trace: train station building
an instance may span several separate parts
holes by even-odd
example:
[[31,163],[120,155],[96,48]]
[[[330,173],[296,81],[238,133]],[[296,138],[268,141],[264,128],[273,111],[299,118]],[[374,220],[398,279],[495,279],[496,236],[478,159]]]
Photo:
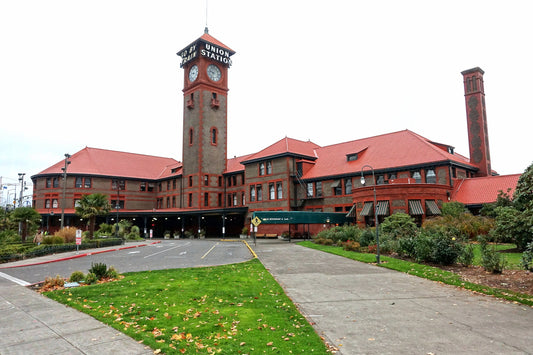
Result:
[[[512,193],[520,175],[499,176],[491,167],[483,74],[483,69],[475,68],[462,72],[469,140],[469,156],[459,154],[451,144],[433,141],[410,130],[406,130],[324,146],[307,141],[284,137],[264,148],[241,157],[227,158],[228,119],[227,115],[228,79],[234,51],[208,33],[207,28],[204,34],[177,53],[184,73],[182,152],[181,161],[176,159],[87,147],[32,176],[34,188],[33,207],[43,216],[43,228],[53,231],[59,229],[61,214],[65,224],[85,229],[85,223],[75,213],[76,202],[85,194],[100,193],[108,195],[113,211],[99,222],[115,223],[116,219],[127,219],[138,225],[146,237],[151,230],[155,237],[197,234],[201,230],[208,237],[228,237],[240,235],[243,227],[251,227],[253,213],[270,211],[289,212],[293,211],[329,213],[340,216],[350,223],[374,225],[374,212],[380,220],[399,212],[410,214],[420,224],[425,219],[439,214],[443,202],[460,201],[476,212],[486,203],[495,201],[499,191]],[[307,223],[264,223],[256,225],[259,234],[276,236],[289,231],[294,236],[312,234],[342,220],[337,218],[309,219]]]

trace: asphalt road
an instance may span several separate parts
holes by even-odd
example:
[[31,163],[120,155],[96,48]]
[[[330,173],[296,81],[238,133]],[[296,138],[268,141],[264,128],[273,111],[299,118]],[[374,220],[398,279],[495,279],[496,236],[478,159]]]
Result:
[[[198,240],[164,240],[159,243],[136,248],[115,251],[91,255],[79,258],[60,261],[38,265],[18,267],[0,270],[4,274],[32,284],[44,281],[46,277],[53,277],[57,275],[68,277],[75,271],[81,271],[87,273],[93,263],[104,263],[108,266],[114,266],[120,273],[138,271],[221,265],[241,262],[249,260],[253,257],[247,246],[242,241]],[[83,253],[87,251],[79,251]]]

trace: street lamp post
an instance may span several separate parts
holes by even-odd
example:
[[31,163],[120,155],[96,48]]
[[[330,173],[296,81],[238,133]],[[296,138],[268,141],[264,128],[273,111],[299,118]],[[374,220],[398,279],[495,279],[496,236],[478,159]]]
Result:
[[367,169],[367,167],[371,169],[374,182],[373,186],[374,210],[375,225],[376,233],[376,253],[377,251],[376,260],[377,264],[380,264],[380,258],[379,235],[379,219],[377,215],[377,209],[376,186],[376,182],[374,170],[370,165],[366,165],[362,167],[361,172],[361,183],[364,187],[366,181],[365,180],[363,172],[366,167]]
[[18,205],[20,207],[22,207],[23,196],[23,192],[25,189],[24,179],[25,173],[18,173],[20,185],[20,195]]
[[65,164],[63,168],[60,169],[63,171],[63,181],[62,192],[61,213],[61,224],[60,228],[63,229],[64,225],[64,212],[66,200],[66,192],[67,166],[71,163],[68,159],[72,156],[67,153],[63,156],[65,156]]
[[117,177],[115,180],[117,191],[116,210],[116,234],[116,238],[119,238],[119,219],[120,199],[120,181]]

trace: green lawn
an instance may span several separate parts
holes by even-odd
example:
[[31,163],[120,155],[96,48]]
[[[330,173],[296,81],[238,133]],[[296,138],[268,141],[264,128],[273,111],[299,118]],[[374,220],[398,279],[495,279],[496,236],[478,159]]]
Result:
[[[518,253],[514,252],[510,253],[504,252],[504,256],[508,263],[505,266],[506,269],[513,269],[518,270],[523,269],[521,263],[522,253]],[[481,249],[479,244],[474,244],[474,259],[473,263],[476,265],[481,266]],[[516,244],[494,244],[495,249],[499,251],[512,250],[516,248]]]
[[287,296],[279,285],[259,261],[255,259],[244,263],[213,267],[163,270],[144,272],[126,273],[122,280],[103,284],[80,287],[45,293],[48,297],[82,311],[151,347],[156,352],[164,353],[245,354],[257,353],[302,354],[326,354],[327,350],[325,344]]
[[[460,276],[452,272],[446,271],[439,268],[407,261],[381,255],[380,259],[382,262],[379,266],[394,270],[450,285],[456,286],[480,293],[497,297],[531,306],[533,306],[533,296],[526,294],[518,293],[503,289],[494,288],[463,281]],[[344,250],[342,247],[319,245],[309,241],[304,241],[297,244],[307,247],[342,256],[355,260],[367,263],[376,263],[376,258],[375,254],[361,253]]]

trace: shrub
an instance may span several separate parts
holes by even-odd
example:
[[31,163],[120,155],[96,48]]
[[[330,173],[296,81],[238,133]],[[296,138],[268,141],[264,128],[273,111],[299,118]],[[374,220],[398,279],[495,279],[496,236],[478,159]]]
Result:
[[416,244],[417,236],[413,236],[415,237],[400,238],[397,243],[399,243],[397,251],[399,255],[406,256],[414,258],[416,258]]
[[65,280],[59,275],[58,274],[55,278],[47,277],[46,276],[43,287],[44,286],[53,287],[57,286],[59,287],[63,287],[65,282]]
[[474,245],[469,243],[464,246],[460,255],[459,256],[457,261],[462,265],[466,267],[470,266],[473,264],[474,256]]
[[361,245],[361,246],[366,247],[370,245],[376,244],[375,232],[375,228],[367,228],[361,233],[359,241]]
[[130,232],[127,236],[128,239],[132,239],[132,240],[141,238],[140,237],[140,228],[137,226],[135,225],[131,227]]
[[99,225],[99,229],[94,233],[95,237],[108,236],[112,236],[113,234],[113,226],[106,223],[103,223]]
[[105,263],[91,263],[91,268],[89,269],[89,273],[93,273],[98,278],[96,279],[101,279],[107,276],[107,267]]
[[464,204],[463,204],[459,202],[454,201],[450,202],[447,202],[443,204],[441,209],[443,217],[444,216],[449,216],[457,218],[460,215],[466,212],[468,212]]
[[54,236],[58,236],[62,238],[65,243],[74,243],[76,239],[76,228],[72,227],[65,227],[54,233]]
[[398,239],[404,237],[411,237],[417,235],[418,229],[412,217],[405,213],[395,213],[389,216],[380,224],[381,230],[383,236],[389,236],[393,239]]
[[16,231],[12,230],[3,230],[1,231],[0,232],[0,244],[3,243],[8,243],[21,242],[21,238]]
[[106,274],[106,275],[108,278],[117,279],[119,275],[119,274],[115,267],[114,266],[110,266],[107,271]]
[[451,237],[444,234],[433,234],[434,244],[434,248],[432,252],[431,258],[433,262],[443,265],[450,265],[455,263],[459,256],[462,252],[462,246],[455,237]]
[[345,250],[350,251],[354,251],[359,252],[361,247],[359,242],[349,240],[347,241],[342,243],[342,248]]
[[481,252],[481,264],[486,271],[493,273],[502,273],[506,264],[506,260],[503,255],[497,252],[495,248],[488,245],[486,238],[482,237],[478,238],[480,242]]
[[528,243],[525,251],[523,252],[521,260],[521,264],[525,270],[533,271],[533,242],[529,242],[531,243]]
[[65,241],[61,235],[51,235],[49,236],[45,236],[43,239],[42,244],[48,245],[57,244],[64,244]]
[[86,275],[85,279],[85,283],[89,285],[96,283],[98,280],[98,278],[94,273],[90,272]]
[[70,275],[69,280],[69,282],[79,282],[83,280],[84,280],[85,276],[83,272],[79,271],[75,271]]

